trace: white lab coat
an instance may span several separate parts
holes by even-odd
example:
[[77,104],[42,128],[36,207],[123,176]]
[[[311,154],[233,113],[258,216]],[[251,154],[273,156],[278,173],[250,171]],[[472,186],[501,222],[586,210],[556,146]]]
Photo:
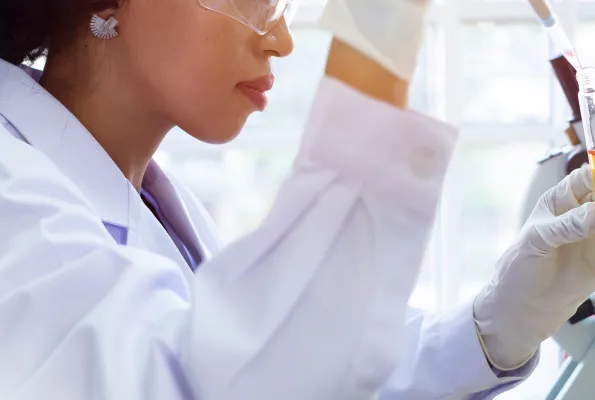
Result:
[[[456,131],[440,123],[369,99],[332,79],[323,79],[295,168],[282,187],[272,211],[256,231],[222,251],[212,225],[202,206],[185,187],[151,163],[143,185],[164,212],[166,231],[94,138],[65,108],[21,70],[0,60],[0,367],[0,399],[37,400],[121,399],[280,400],[367,400],[380,393],[380,399],[457,399],[490,398],[527,377],[535,362],[516,372],[501,374],[489,368],[478,342],[470,303],[441,316],[407,315],[407,301],[413,288],[433,221],[445,171],[455,143]],[[194,275],[179,245],[204,259]]]

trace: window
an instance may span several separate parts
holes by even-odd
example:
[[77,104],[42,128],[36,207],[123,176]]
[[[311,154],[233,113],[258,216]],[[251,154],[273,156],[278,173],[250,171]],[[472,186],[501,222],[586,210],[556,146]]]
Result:
[[[412,305],[434,310],[448,307],[472,297],[492,275],[495,262],[513,238],[520,223],[520,212],[525,190],[530,180],[538,159],[550,146],[565,143],[564,131],[569,109],[547,61],[551,51],[549,42],[525,0],[438,0],[431,12],[425,44],[413,84],[411,107],[444,119],[461,127],[461,139],[450,170],[434,234],[417,287],[411,299]],[[177,174],[203,199],[219,226],[225,240],[230,241],[256,226],[271,205],[272,200],[296,153],[300,134],[323,69],[330,36],[316,28],[315,23],[325,0],[303,0],[293,28],[297,50],[287,59],[274,64],[279,83],[271,94],[271,103],[268,110],[251,118],[242,136],[231,144],[220,147],[207,146],[187,138],[180,132],[172,132],[158,153],[162,162]],[[595,64],[595,0],[560,0],[554,3],[559,16],[570,33],[582,58]],[[553,382],[558,367],[558,349],[552,341],[545,346],[539,370],[525,384],[498,398],[524,400],[543,399],[547,389],[539,380]]]

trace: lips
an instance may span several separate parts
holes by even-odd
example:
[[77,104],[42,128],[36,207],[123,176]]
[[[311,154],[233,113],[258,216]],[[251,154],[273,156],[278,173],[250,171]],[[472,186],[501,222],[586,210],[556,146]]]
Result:
[[239,83],[238,86],[243,86],[255,90],[259,91],[264,92],[271,90],[274,84],[274,75],[269,74],[260,77],[256,79],[249,81],[244,81]]
[[266,94],[267,91],[271,90],[274,84],[274,75],[269,74],[250,81],[244,81],[237,84],[238,89],[252,102],[259,111],[263,111],[265,109],[268,102],[268,98]]

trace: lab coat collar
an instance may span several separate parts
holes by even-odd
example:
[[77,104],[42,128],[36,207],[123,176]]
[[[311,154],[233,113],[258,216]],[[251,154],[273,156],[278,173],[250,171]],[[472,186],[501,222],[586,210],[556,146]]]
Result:
[[56,164],[58,168],[80,188],[84,195],[92,204],[107,226],[126,227],[130,226],[130,203],[135,192],[133,187],[110,157],[85,127],[62,104],[43,88],[24,70],[0,59],[0,112],[20,133],[30,144],[44,153]]

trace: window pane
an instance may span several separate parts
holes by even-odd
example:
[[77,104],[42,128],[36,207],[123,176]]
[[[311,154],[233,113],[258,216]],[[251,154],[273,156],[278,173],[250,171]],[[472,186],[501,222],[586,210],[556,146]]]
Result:
[[293,129],[302,127],[305,123],[317,88],[317,83],[323,74],[331,38],[327,32],[314,28],[299,28],[292,31],[295,42],[294,52],[288,57],[283,59],[274,59],[273,70],[276,76],[275,86],[269,96],[270,100],[267,109],[262,113],[255,113],[247,123],[251,126],[285,126]]
[[461,172],[452,183],[460,187],[460,227],[459,244],[462,266],[463,286],[460,298],[466,298],[476,293],[482,285],[490,279],[494,272],[494,266],[499,257],[509,246],[520,228],[521,211],[527,188],[536,167],[537,160],[545,153],[546,143],[519,143],[507,145],[479,145],[462,147],[455,159],[455,171]]
[[430,86],[434,83],[430,79],[430,73],[435,77],[438,75],[434,69],[430,72],[431,61],[436,45],[436,27],[430,26],[425,33],[424,42],[419,54],[417,69],[412,80],[409,93],[409,107],[420,112],[433,113],[434,104],[430,104],[428,94],[429,96]]
[[460,29],[459,38],[461,57],[459,64],[459,88],[461,96],[463,122],[473,124],[544,124],[550,120],[550,106],[549,79],[551,72],[547,62],[548,50],[548,40],[543,31],[542,27],[537,24],[523,23],[502,23],[479,22],[463,24]]
[[[459,256],[462,263],[460,301],[472,298],[493,275],[495,264],[514,239],[520,227],[520,214],[528,185],[536,168],[536,162],[544,153],[547,146],[543,143],[521,143],[506,145],[492,145],[487,143],[474,145],[463,145],[457,153],[453,165],[453,170],[459,173],[450,183],[461,189],[460,198],[460,213]],[[498,397],[503,400],[536,400],[545,398],[549,387],[542,382],[554,382],[559,373],[559,348],[552,340],[548,340],[541,348],[540,363],[533,375],[520,386]]]
[[[288,57],[283,59],[275,59],[273,63],[273,70],[276,76],[275,86],[271,92],[269,104],[265,112],[255,114],[248,120],[248,126],[255,127],[282,127],[286,129],[299,130],[305,125],[314,96],[320,79],[323,75],[329,46],[332,38],[330,34],[317,28],[302,28],[293,29],[295,44],[294,52]],[[421,111],[427,110],[427,81],[427,54],[426,47],[421,52],[418,71],[412,83],[410,102],[411,108]],[[432,31],[428,35],[428,41],[433,38]]]
[[582,64],[585,65],[595,66],[595,21],[586,21],[579,24],[576,31],[575,45],[576,51]]
[[240,150],[202,151],[197,147],[184,152],[178,151],[174,153],[161,149],[159,153],[159,162],[189,187],[203,203],[216,223],[224,242],[229,242],[257,227],[270,208],[279,187],[289,170],[295,153],[290,149],[258,150]]

